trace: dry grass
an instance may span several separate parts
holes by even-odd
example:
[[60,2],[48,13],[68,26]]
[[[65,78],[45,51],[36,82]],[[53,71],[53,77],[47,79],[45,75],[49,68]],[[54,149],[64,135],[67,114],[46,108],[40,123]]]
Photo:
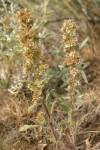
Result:
[[[9,149],[13,147],[15,150],[19,150],[19,146],[21,150],[28,148],[28,150],[35,150],[38,144],[32,144],[32,145],[27,143],[28,140],[27,139],[25,143],[23,140],[23,137],[22,139],[20,134],[19,136],[18,130],[19,126],[23,124],[25,124],[25,122],[29,122],[33,120],[34,118],[34,114],[32,114],[31,119],[27,112],[27,109],[29,105],[29,101],[25,100],[25,99],[20,101],[20,99],[18,98],[13,99],[7,92],[2,90],[1,92],[0,90],[0,104],[1,108],[0,113],[1,113],[0,120],[0,128],[1,126],[3,130],[0,131],[1,133],[4,132],[5,132],[5,140],[7,145],[7,143],[11,143],[12,144],[8,144]],[[97,91],[91,90],[86,93],[85,92],[85,96],[83,100],[83,104],[79,110],[77,110],[78,115],[82,116],[86,116],[84,117],[84,121],[81,126],[77,136],[78,136],[78,148],[79,146],[80,150],[84,150],[86,145],[85,142],[86,139],[88,139],[90,144],[92,148],[92,150],[99,150],[99,138],[98,140],[100,128],[99,126],[100,122],[99,123],[100,113],[100,101],[99,99],[100,95],[99,91]],[[27,136],[27,133],[24,138],[24,140]],[[35,141],[33,139],[32,137],[32,141]],[[32,135],[33,134],[29,135],[32,136]],[[35,142],[31,142],[33,143]],[[34,149],[33,147],[34,145]]]
[[[27,111],[30,104],[29,99],[25,98],[27,99],[24,98],[24,100],[21,96],[20,98],[16,97],[15,98],[11,96],[10,95],[9,93],[3,90],[0,90],[0,107],[1,105],[0,114],[1,114],[0,117],[0,121],[3,125],[4,124],[5,127],[9,127],[11,129],[13,126],[14,124],[14,128],[16,126],[20,126],[22,124],[26,121],[28,120],[26,119],[30,117],[29,116],[28,111]],[[19,99],[22,98],[21,100]]]
[[99,146],[99,141],[98,137],[100,136],[100,119],[99,121],[100,115],[100,95],[99,91],[96,91],[92,90],[87,93],[85,93],[85,96],[83,100],[83,104],[81,108],[77,111],[78,115],[80,115],[82,118],[84,115],[84,120],[80,127],[80,129],[78,135],[78,145],[82,145],[78,147],[83,150],[84,149],[86,149],[86,145],[85,141],[87,141],[91,148],[95,150],[96,150],[95,148],[98,144]]

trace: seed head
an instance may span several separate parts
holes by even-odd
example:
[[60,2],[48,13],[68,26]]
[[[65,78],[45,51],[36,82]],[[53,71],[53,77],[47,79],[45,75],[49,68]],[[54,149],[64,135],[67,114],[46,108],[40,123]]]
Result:
[[78,86],[79,86],[79,78],[78,80],[79,74],[79,70],[77,69],[77,65],[81,64],[80,63],[80,57],[78,51],[76,49],[77,44],[78,46],[77,39],[77,26],[73,20],[69,19],[70,20],[65,20],[63,24],[62,30],[63,34],[63,38],[65,46],[64,51],[65,49],[66,54],[65,61],[65,66],[67,66],[69,70],[70,75],[70,79],[68,85],[68,90],[71,95],[74,95]]
[[77,45],[77,32],[76,34],[77,27],[73,20],[69,19],[70,20],[64,20],[63,26],[61,30],[62,30],[63,34],[63,39],[65,43],[65,47],[69,48]]
[[32,11],[29,9],[25,8],[17,12],[17,16],[16,14],[18,22],[21,24],[21,28],[31,28],[34,22],[32,15]]

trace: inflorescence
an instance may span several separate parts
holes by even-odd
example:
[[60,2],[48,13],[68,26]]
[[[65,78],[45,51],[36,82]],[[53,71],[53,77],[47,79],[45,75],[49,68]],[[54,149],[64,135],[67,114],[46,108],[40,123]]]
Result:
[[80,63],[80,59],[79,52],[76,50],[77,44],[78,46],[77,42],[78,40],[76,39],[78,39],[76,31],[77,31],[77,27],[74,21],[70,19],[68,20],[64,20],[63,26],[62,29],[63,35],[63,39],[65,44],[65,48],[64,48],[66,53],[65,62],[65,66],[67,66],[69,70],[70,76],[70,80],[68,85],[68,89],[70,93],[71,94],[75,94],[76,90],[76,89],[79,85],[79,69],[78,71],[77,67]]
[[[17,12],[17,17],[19,24],[20,22],[20,27],[19,40],[21,43],[23,47],[23,50],[21,51],[24,59],[25,59],[23,69],[24,72],[27,77],[28,82],[28,86],[33,92],[33,101],[34,103],[38,103],[42,98],[42,90],[45,84],[43,79],[42,78],[44,74],[48,67],[48,66],[44,61],[44,55],[42,51],[41,50],[40,46],[39,33],[39,29],[36,27],[34,27],[35,21],[35,20],[32,15],[32,11],[29,9],[25,8],[20,11]],[[42,121],[43,119],[43,112],[38,114],[40,115],[36,118],[39,118],[41,121],[40,116],[42,116]]]
[[[77,27],[74,21],[70,19],[69,20],[65,20],[62,28],[63,36],[64,43],[65,47],[64,49],[66,54],[65,59],[64,65],[68,68],[69,72],[68,85],[68,89],[69,100],[68,117],[68,124],[67,128],[69,132],[66,137],[68,142],[67,145],[67,146],[71,144],[73,148],[73,149],[77,149],[76,138],[76,123],[75,114],[74,112],[76,104],[75,103],[77,99],[77,91],[79,87],[80,84],[79,79],[79,72],[80,74],[78,67],[81,63],[81,62],[78,50],[77,51],[78,46],[77,39],[78,39],[77,34]],[[68,148],[70,149],[69,146]]]

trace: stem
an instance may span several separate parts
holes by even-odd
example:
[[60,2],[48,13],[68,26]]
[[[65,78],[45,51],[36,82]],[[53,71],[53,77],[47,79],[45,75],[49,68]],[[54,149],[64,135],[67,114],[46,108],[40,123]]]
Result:
[[71,134],[73,146],[75,150],[77,150],[76,137],[76,125],[74,117],[74,104],[76,99],[75,95],[74,98],[72,95],[72,98],[70,99],[72,99],[70,108],[72,111],[71,116],[70,116],[72,124],[70,128],[70,132],[72,135]]
[[50,127],[56,141],[58,140],[58,138],[57,134],[55,130],[53,119],[52,119],[48,109],[45,103],[44,99],[43,98],[42,102],[45,112],[48,118]]

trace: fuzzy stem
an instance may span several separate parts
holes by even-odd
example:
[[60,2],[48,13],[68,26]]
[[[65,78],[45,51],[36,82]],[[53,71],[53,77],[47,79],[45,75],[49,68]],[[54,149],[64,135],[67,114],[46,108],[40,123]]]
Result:
[[70,102],[71,106],[70,104],[70,108],[72,111],[71,116],[70,116],[72,124],[70,128],[71,135],[72,139],[72,143],[73,143],[74,150],[77,150],[76,137],[76,125],[74,117],[74,110],[73,112],[74,108],[74,104],[76,99],[75,94],[73,98],[73,95],[71,99],[73,100]]
[[43,98],[42,102],[45,112],[48,118],[50,127],[54,136],[55,140],[58,141],[58,137],[56,132],[55,129],[53,119],[52,119],[48,109],[45,103],[44,99]]

